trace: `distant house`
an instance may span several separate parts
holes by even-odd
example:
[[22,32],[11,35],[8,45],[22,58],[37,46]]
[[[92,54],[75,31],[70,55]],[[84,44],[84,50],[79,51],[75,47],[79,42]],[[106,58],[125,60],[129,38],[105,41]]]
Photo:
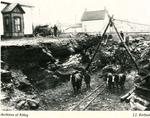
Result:
[[23,15],[25,12],[19,4],[15,3],[7,5],[2,11],[1,11],[3,15],[3,19],[4,35],[6,37],[19,37],[24,36],[24,20]]
[[106,15],[106,11],[104,10],[99,10],[95,11],[84,11],[84,12],[81,19],[82,25],[82,30],[85,32],[93,32],[100,33],[104,30],[104,26],[108,23],[108,17]]
[[[23,37],[24,35],[31,34],[33,33],[32,28],[33,28],[32,24],[31,13],[29,13],[29,9],[31,8],[25,8],[23,9],[22,7],[23,5],[16,3],[10,3],[4,2],[4,5],[0,8],[2,8],[1,11],[2,15],[1,18],[3,22],[1,22],[2,28],[1,26],[0,33],[0,34],[4,36],[5,37],[13,38],[16,37]],[[25,13],[26,11],[27,13],[27,14]]]

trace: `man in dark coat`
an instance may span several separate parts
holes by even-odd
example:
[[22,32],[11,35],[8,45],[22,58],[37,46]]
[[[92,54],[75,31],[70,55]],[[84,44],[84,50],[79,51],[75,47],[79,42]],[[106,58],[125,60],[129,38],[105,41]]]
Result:
[[57,33],[58,29],[56,25],[54,25],[54,36],[57,37]]
[[120,35],[124,40],[124,34],[121,30]]
[[75,94],[76,94],[81,90],[82,82],[83,77],[80,71],[75,71],[70,77],[73,89]]

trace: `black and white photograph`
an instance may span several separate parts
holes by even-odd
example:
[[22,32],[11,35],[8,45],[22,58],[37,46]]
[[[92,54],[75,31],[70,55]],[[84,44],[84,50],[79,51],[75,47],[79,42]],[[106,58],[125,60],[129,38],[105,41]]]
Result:
[[1,0],[0,7],[1,12],[0,19],[0,31],[1,39],[0,44],[1,48],[0,71],[1,75],[0,88],[1,88],[0,99],[1,111],[150,111],[150,9],[148,0]]

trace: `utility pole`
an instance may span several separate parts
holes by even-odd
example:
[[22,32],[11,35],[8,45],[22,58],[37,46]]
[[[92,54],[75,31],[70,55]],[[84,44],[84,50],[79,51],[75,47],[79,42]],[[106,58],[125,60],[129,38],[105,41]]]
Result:
[[[75,27],[76,25],[76,13],[75,15]],[[74,32],[76,33],[76,26]]]

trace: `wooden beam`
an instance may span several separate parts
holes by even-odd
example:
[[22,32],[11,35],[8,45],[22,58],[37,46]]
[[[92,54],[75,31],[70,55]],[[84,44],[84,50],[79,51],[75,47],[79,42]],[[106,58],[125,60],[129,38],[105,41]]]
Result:
[[137,69],[139,73],[139,68],[134,58],[129,50],[127,46],[123,40],[123,39],[120,35],[120,34],[117,29],[114,23],[112,23],[115,30],[119,38],[123,44],[127,52],[131,58],[133,62],[134,63],[136,68],[137,68]]
[[[25,7],[33,8],[35,6],[26,5],[18,3],[22,6]],[[5,4],[8,5],[13,3],[2,1],[1,0],[1,4]]]
[[97,47],[90,61],[85,69],[86,70],[88,70],[90,66],[96,55],[98,51],[101,44],[101,43],[104,39],[105,34],[109,26],[110,26],[112,17],[110,17],[110,19],[102,35],[102,37],[99,42]]
[[134,58],[129,50],[127,46],[123,40],[122,36],[121,36],[116,27],[113,21],[112,20],[112,19],[109,14],[107,10],[107,14],[109,18],[111,23],[115,30],[119,38],[123,44],[124,47],[129,55],[131,59],[135,65],[135,66],[137,69],[139,73],[139,68]]
[[8,5],[12,3],[1,1],[1,4],[5,4]]

